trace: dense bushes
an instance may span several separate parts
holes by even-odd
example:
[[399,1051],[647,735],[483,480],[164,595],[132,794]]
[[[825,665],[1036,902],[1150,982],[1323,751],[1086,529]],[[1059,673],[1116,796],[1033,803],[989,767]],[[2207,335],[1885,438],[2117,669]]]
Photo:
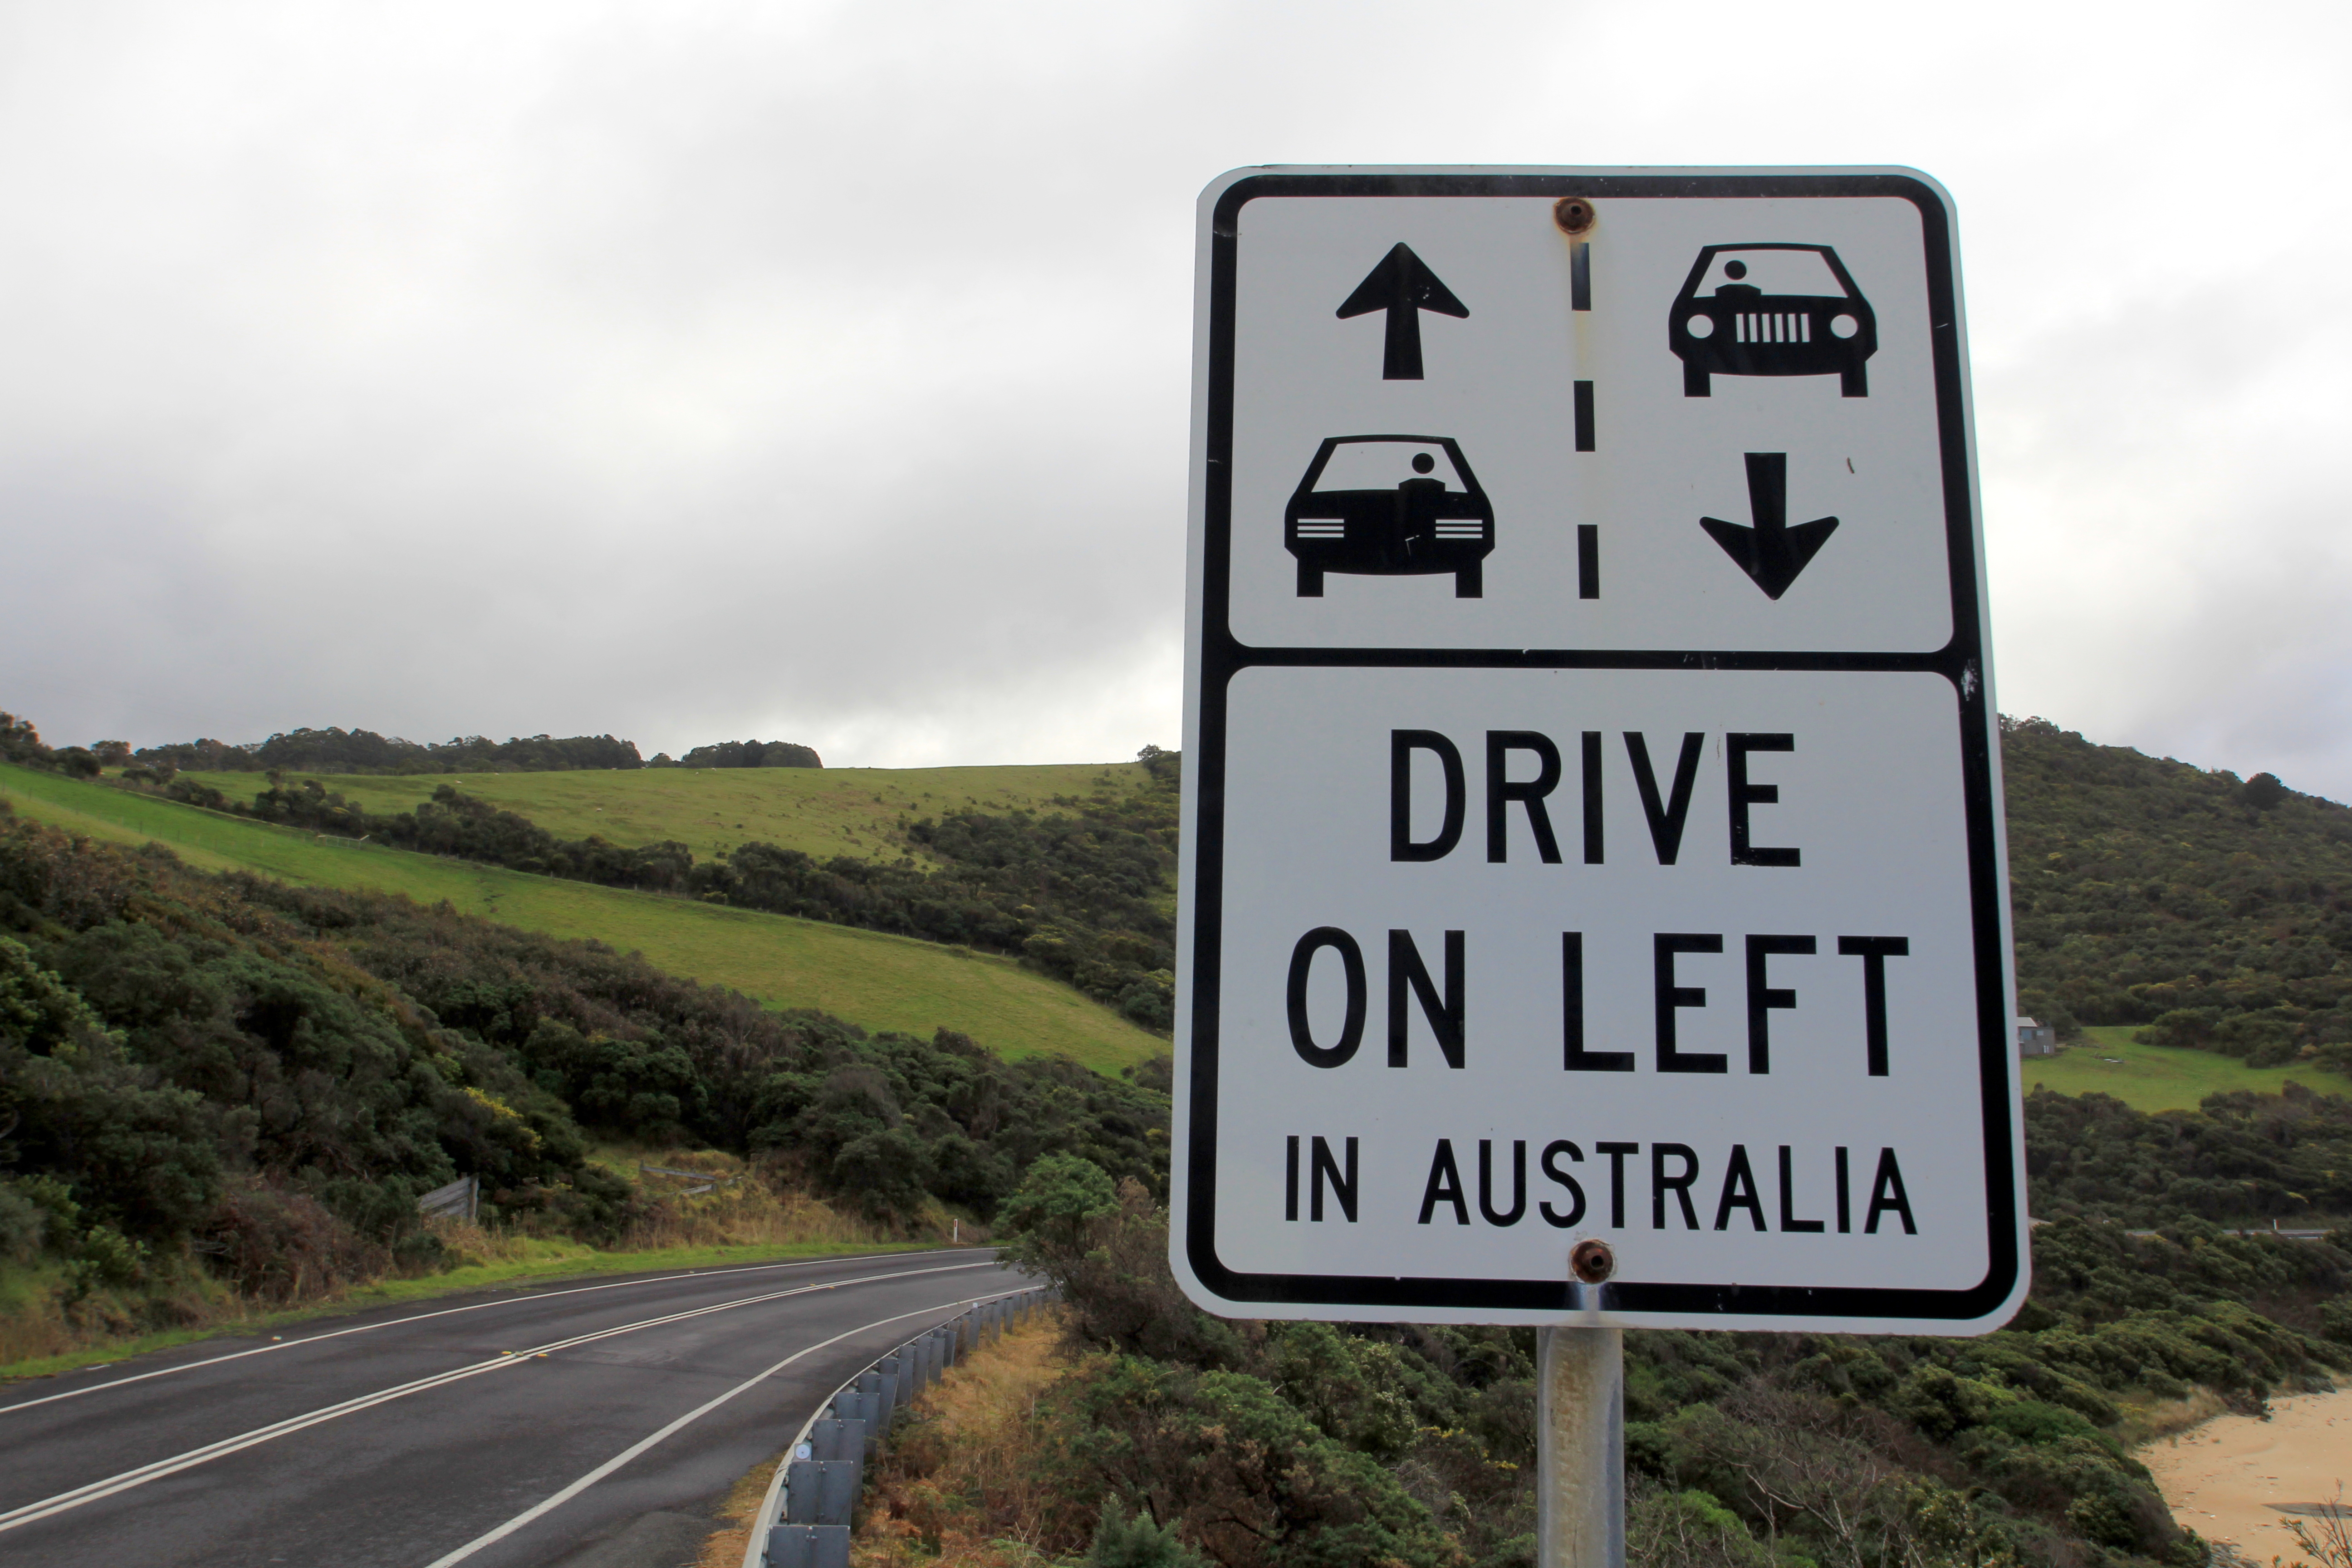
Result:
[[[2352,1366],[2352,1254],[2335,1245],[2223,1235],[2191,1219],[2147,1236],[2069,1217],[2034,1231],[2035,1293],[2011,1328],[1981,1339],[1651,1331],[1626,1336],[1630,1539],[1643,1563],[1878,1568],[1927,1564],[2202,1563],[2203,1545],[2179,1527],[2118,1432],[2126,1418],[2204,1387],[2252,1412],[2275,1393],[2316,1389]],[[1096,1352],[1055,1395],[1050,1445],[1066,1530],[1108,1507],[1148,1511],[1226,1568],[1328,1563],[1528,1563],[1533,1556],[1531,1331],[1219,1321],[1190,1306],[1167,1273],[1165,1216],[1146,1192],[1067,1158],[1041,1161],[1004,1213],[1022,1258],[1062,1285],[1075,1341]]]
[[2199,1110],[2144,1113],[2105,1095],[2065,1097],[2039,1089],[2026,1098],[2027,1158],[2032,1212],[2043,1218],[2080,1213],[2151,1226],[2188,1215],[2221,1223],[2352,1214],[2352,1100],[2319,1095],[2290,1081],[2279,1096],[2238,1092],[2209,1096]]
[[1103,1354],[1049,1395],[1050,1479],[1068,1499],[1059,1512],[1072,1551],[1107,1501],[1155,1517],[1226,1568],[1281,1568],[1381,1563],[1425,1566],[1529,1561],[1533,1521],[1518,1468],[1532,1454],[1530,1335],[1498,1330],[1343,1329],[1320,1323],[1228,1323],[1205,1316],[1181,1297],[1168,1271],[1165,1215],[1142,1186],[1060,1158],[1040,1161],[1004,1220],[1022,1228],[1016,1255],[1062,1285],[1078,1342]]

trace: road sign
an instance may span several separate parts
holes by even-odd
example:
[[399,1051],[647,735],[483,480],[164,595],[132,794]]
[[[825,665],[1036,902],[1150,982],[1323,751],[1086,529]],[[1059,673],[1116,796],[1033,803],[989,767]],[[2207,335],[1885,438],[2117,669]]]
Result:
[[1231,1316],[1979,1333],[2008,1319],[2027,1284],[2005,869],[1953,214],[1941,188],[1910,171],[1265,170],[1224,175],[1201,197],[1172,1263],[1195,1301]]

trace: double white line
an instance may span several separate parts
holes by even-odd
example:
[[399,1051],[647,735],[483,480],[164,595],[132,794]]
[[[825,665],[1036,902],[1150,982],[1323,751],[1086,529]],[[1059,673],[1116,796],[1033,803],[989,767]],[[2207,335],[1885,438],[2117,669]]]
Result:
[[[667,1325],[719,1312],[814,1292],[871,1282],[902,1280],[930,1274],[999,1267],[992,1260],[866,1276],[773,1291],[641,1321],[541,1344],[332,1405],[206,1445],[0,1513],[0,1533],[24,1526],[320,1424],[398,1399],[516,1365],[542,1355],[638,1331]],[[612,1462],[615,1466],[713,1406],[706,1405]],[[720,1404],[795,1360],[796,1354],[721,1397]],[[488,1542],[485,1540],[464,1550],[467,1553]],[[569,1491],[542,1506],[551,1508]],[[593,1475],[574,1485],[585,1487]]]

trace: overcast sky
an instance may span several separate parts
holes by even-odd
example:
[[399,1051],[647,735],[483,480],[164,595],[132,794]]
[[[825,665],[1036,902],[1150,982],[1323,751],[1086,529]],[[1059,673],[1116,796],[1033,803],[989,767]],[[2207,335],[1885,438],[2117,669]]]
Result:
[[1256,4],[236,5],[0,5],[0,700],[58,742],[258,739],[276,729],[337,723],[407,735],[616,732],[651,752],[748,734],[814,743],[835,765],[1099,760],[1178,741],[1193,197],[1220,171],[1260,163],[1910,163],[1940,178],[1959,204],[2003,707],[2152,751],[2352,798],[2352,68],[2343,6]]

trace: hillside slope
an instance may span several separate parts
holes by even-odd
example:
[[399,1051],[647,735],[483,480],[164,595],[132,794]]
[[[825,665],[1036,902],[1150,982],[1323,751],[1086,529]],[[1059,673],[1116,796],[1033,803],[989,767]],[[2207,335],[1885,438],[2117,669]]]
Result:
[[[666,972],[739,990],[773,1008],[817,1008],[870,1028],[929,1034],[942,1026],[966,1034],[1009,1058],[1057,1054],[1112,1074],[1167,1049],[1164,1043],[1102,1006],[1009,960],[873,931],[537,876],[392,849],[355,846],[28,769],[0,764],[0,795],[29,817],[117,844],[161,842],[204,869],[242,869],[302,885],[392,892],[552,936],[597,940],[645,956]],[[548,774],[542,778],[639,778],[644,774]]]
[[2024,1011],[2054,1018],[2067,1035],[2079,1024],[2148,1024],[2153,1043],[2209,1048],[2263,1067],[2314,1058],[2345,1066],[2352,1033],[2352,807],[2286,790],[2267,774],[2251,780],[2086,741],[2043,720],[2003,721],[2003,747],[2019,984]]
[[[682,843],[699,859],[715,858],[749,841],[762,841],[817,858],[913,858],[919,866],[935,864],[926,849],[904,832],[908,821],[965,809],[993,813],[1046,809],[1059,796],[1085,795],[1104,784],[1141,785],[1147,776],[1139,763],[1121,763],[904,769],[726,768],[394,776],[289,774],[290,780],[312,778],[372,813],[411,812],[444,784],[517,814],[562,838],[597,837],[632,849],[666,841]],[[216,788],[238,803],[248,801],[263,783],[250,773],[188,772],[180,776]]]
[[1158,1089],[1046,1057],[1009,1063],[958,1032],[870,1033],[817,1012],[765,1010],[740,994],[680,978],[599,942],[563,942],[405,899],[196,870],[154,842],[129,851],[26,819],[0,800],[0,1362],[34,1342],[200,1321],[226,1287],[260,1300],[299,1300],[336,1280],[430,1268],[486,1237],[421,1218],[418,1196],[461,1176],[479,1177],[482,1211],[505,1234],[609,1242],[679,1210],[594,1157],[591,1137],[633,1149],[731,1155],[779,1200],[816,1195],[888,1232],[948,1230],[950,1209],[985,1220],[1042,1153],[1073,1153],[1159,1190],[1164,1184],[1168,1099]]

